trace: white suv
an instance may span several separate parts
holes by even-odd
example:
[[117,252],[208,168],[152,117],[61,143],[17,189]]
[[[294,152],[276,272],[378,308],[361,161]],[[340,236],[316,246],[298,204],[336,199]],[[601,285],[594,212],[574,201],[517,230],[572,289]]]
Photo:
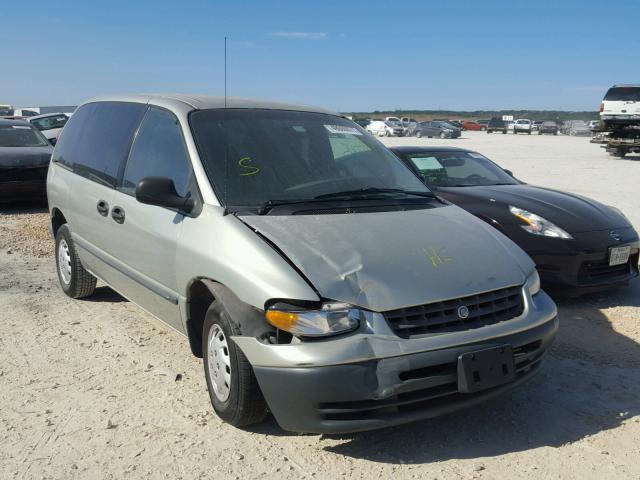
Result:
[[600,106],[600,119],[605,130],[613,125],[625,125],[640,124],[640,85],[615,85],[608,90],[603,99]]
[[516,119],[514,124],[513,133],[515,134],[520,133],[524,133],[531,134],[532,130],[532,124],[531,120],[527,119]]

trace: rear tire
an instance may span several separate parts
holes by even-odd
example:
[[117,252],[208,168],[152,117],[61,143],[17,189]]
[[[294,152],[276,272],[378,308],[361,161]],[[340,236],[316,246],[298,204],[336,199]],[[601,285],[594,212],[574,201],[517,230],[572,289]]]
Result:
[[260,422],[264,419],[267,413],[267,406],[256,379],[252,368],[247,358],[237,346],[231,337],[242,335],[239,327],[235,324],[226,310],[219,302],[214,301],[207,310],[203,327],[202,345],[205,376],[212,406],[219,417],[226,422],[237,427],[241,427]]
[[72,298],[77,299],[92,295],[96,286],[96,278],[83,267],[77,254],[68,226],[65,224],[60,226],[56,234],[55,241],[55,252],[57,272],[60,285],[65,294]]

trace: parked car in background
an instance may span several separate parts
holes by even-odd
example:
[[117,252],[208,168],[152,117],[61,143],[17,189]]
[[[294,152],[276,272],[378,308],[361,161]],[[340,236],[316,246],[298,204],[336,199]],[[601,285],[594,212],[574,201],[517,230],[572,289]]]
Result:
[[13,117],[20,118],[26,118],[35,116],[39,114],[39,108],[35,107],[31,108],[26,108],[14,109],[13,116]]
[[450,120],[452,119],[446,121],[452,125],[461,130],[463,130],[463,122],[456,120]]
[[8,104],[0,104],[0,118],[3,117],[8,117],[13,116],[13,106]]
[[472,121],[466,121],[464,122],[463,123],[463,128],[464,130],[475,131],[483,131],[487,129],[486,125],[483,125],[479,123]]
[[507,134],[508,130],[507,123],[503,120],[494,116],[489,122],[486,129],[487,133],[500,132],[503,134]]
[[336,114],[308,107],[195,95],[146,96],[107,96],[79,106],[60,136],[48,177],[50,223],[55,239],[56,269],[61,290],[72,299],[91,296],[99,279],[188,338],[193,355],[201,357],[212,406],[222,420],[239,427],[261,422],[270,411],[282,428],[296,432],[335,433],[359,431],[413,422],[478,404],[527,381],[537,373],[558,329],[557,307],[542,289],[533,261],[520,248],[489,225],[434,195],[396,156],[352,122]]
[[459,148],[427,147],[395,147],[391,149],[426,182],[427,186],[440,196],[468,211],[506,235],[530,255],[536,264],[545,288],[570,287],[578,292],[624,285],[637,276],[640,245],[637,233],[626,217],[617,209],[588,198],[555,190],[525,184],[479,153]]
[[403,136],[404,132],[403,127],[399,124],[395,122],[391,121],[373,121],[367,125],[365,129],[374,135],[379,136],[384,136],[388,137],[395,136]]
[[0,201],[4,202],[27,198],[40,199],[45,196],[47,171],[53,149],[45,137],[36,129],[26,122],[19,120],[0,119]]
[[507,122],[506,120],[507,126],[508,131],[512,131],[513,133],[514,127],[515,122],[512,120],[508,120]]
[[538,133],[539,135],[548,134],[557,135],[558,133],[558,127],[556,123],[552,121],[543,121],[541,125],[539,126]]
[[561,128],[561,133],[572,136],[591,136],[591,131],[585,121],[579,120],[572,120],[564,122]]
[[597,120],[593,120],[589,121],[587,125],[588,125],[589,129],[593,131],[594,130],[599,129],[601,122]]
[[532,124],[531,129],[532,127],[532,131],[538,131],[540,126],[543,122],[544,121],[533,121]]
[[419,138],[424,137],[432,138],[433,137],[438,137],[443,139],[448,138],[459,138],[461,133],[460,130],[445,122],[433,121],[419,122],[412,134]]
[[52,114],[48,114],[33,116],[28,118],[27,121],[38,129],[47,139],[52,145],[55,145],[58,136],[64,126],[70,117],[70,114],[62,113],[56,113]]
[[516,119],[514,123],[514,127],[513,132],[514,134],[523,133],[531,134],[532,132],[532,124],[531,120],[527,119]]
[[615,125],[623,126],[640,124],[640,85],[615,85],[608,90],[603,99],[600,106],[600,119],[604,130],[608,130]]

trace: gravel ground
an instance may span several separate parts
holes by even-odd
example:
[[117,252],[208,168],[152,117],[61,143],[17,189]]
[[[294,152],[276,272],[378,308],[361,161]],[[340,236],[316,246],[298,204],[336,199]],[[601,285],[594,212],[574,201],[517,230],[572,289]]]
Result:
[[[57,285],[51,241],[47,235],[45,209],[0,207],[0,318],[5,329],[0,342],[0,479],[181,478],[249,479],[260,478],[394,478],[399,479],[492,478],[640,478],[640,284],[619,291],[573,300],[559,300],[562,330],[538,377],[509,395],[456,415],[375,432],[335,436],[291,434],[280,430],[272,419],[248,430],[238,430],[219,421],[210,407],[200,361],[192,357],[185,340],[103,285],[92,298],[80,302],[66,298]],[[389,144],[423,143],[461,145],[480,151],[515,172],[523,180],[585,194],[623,209],[636,225],[640,225],[640,199],[637,193],[640,161],[613,159],[583,138],[487,135],[473,132],[456,141],[418,139],[384,139]]]

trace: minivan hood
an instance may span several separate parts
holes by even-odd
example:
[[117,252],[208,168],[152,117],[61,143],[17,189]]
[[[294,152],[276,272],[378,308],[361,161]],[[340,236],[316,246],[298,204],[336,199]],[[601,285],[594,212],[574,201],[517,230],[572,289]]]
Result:
[[437,208],[420,210],[332,215],[242,216],[241,220],[270,242],[298,268],[322,297],[355,305],[378,312],[465,296],[524,283],[534,264],[524,252],[500,232],[456,206],[449,205]]

